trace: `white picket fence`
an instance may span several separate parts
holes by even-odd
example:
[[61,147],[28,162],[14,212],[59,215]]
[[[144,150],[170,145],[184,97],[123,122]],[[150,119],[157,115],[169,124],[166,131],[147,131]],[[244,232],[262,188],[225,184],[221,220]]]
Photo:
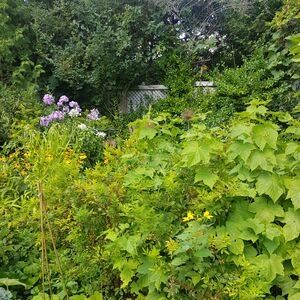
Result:
[[[168,88],[163,85],[139,85],[136,89],[128,91],[127,93],[122,96],[120,109],[123,113],[136,111],[139,107],[147,107],[151,104],[158,100],[166,97],[168,93]],[[203,93],[210,93],[215,91],[216,87],[213,82],[205,81],[198,81],[194,83],[197,93],[199,90]]]

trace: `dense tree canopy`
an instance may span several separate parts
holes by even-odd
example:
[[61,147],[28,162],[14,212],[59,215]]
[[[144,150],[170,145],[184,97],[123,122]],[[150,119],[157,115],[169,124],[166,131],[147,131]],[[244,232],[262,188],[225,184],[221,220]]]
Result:
[[[232,0],[216,1],[191,1],[175,0],[153,1],[110,1],[82,0],[70,1],[66,0],[42,1],[1,0],[1,62],[0,73],[3,82],[10,83],[13,79],[12,75],[23,61],[32,62],[36,65],[41,65],[44,72],[40,79],[40,87],[55,93],[67,93],[85,101],[110,105],[118,89],[119,91],[143,82],[152,84],[164,82],[174,55],[184,62],[189,64],[193,74],[201,73],[201,68],[222,63],[228,67],[240,65],[244,56],[249,54],[265,39],[267,22],[271,20],[283,3],[279,0],[257,1],[236,1]],[[27,72],[33,71],[32,66]]]

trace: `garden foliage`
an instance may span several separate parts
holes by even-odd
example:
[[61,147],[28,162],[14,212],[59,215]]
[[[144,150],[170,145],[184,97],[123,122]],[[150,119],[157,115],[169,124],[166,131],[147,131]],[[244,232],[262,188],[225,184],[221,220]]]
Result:
[[[300,161],[299,84],[299,0],[237,1],[127,1],[100,1],[0,0],[0,288],[0,300],[66,300],[181,299],[300,300]],[[167,84],[170,96],[149,108],[121,117],[115,113],[116,96],[142,81]],[[214,81],[218,87],[214,93],[204,94],[194,89],[194,82],[203,79]],[[207,10],[215,12],[202,24],[197,23],[198,17],[206,14]],[[41,90],[47,90],[42,103],[38,95]],[[111,118],[103,116],[103,112],[110,113]],[[213,28],[217,28],[219,34],[213,34]]]
[[[299,247],[300,169],[299,122],[286,113],[269,112],[262,101],[254,100],[245,111],[236,116],[226,130],[205,127],[202,114],[189,119],[172,118],[167,114],[162,114],[153,119],[148,115],[130,124],[132,135],[118,144],[106,141],[102,160],[92,168],[84,168],[85,156],[80,146],[70,140],[70,130],[63,124],[53,124],[44,134],[32,129],[21,136],[19,148],[8,156],[1,155],[1,204],[1,215],[1,276],[9,278],[17,278],[29,287],[11,288],[12,292],[26,299],[42,292],[41,264],[40,197],[42,192],[45,206],[44,217],[48,222],[44,234],[51,277],[50,284],[45,280],[44,291],[55,293],[58,300],[67,295],[100,293],[95,299],[237,299],[296,299],[300,296],[299,277]],[[51,245],[51,238],[55,241],[56,251]],[[84,295],[74,297],[70,299],[85,299]],[[57,250],[61,261],[55,258]]]

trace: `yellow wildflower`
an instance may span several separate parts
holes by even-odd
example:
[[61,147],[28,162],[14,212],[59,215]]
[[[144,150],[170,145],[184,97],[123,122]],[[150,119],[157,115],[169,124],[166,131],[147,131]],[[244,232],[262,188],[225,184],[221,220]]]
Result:
[[209,211],[205,211],[203,214],[203,217],[209,220],[213,218],[213,217],[210,213]]
[[80,153],[79,156],[79,160],[83,160],[87,158],[86,154],[84,153]]
[[194,219],[195,217],[195,215],[190,211],[188,211],[187,214],[187,216],[183,218],[183,222],[187,222]]

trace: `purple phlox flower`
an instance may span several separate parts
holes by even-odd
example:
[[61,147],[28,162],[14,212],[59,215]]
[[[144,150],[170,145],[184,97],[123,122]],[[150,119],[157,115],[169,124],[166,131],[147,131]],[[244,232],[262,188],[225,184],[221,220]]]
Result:
[[62,106],[67,103],[69,102],[69,98],[67,96],[63,95],[63,97],[62,95],[57,103],[57,106]]
[[43,101],[46,105],[50,105],[54,103],[55,100],[53,96],[49,94],[45,94],[43,97]]
[[67,113],[69,113],[70,110],[68,106],[63,106],[62,108],[62,112]]
[[93,120],[98,120],[99,118],[99,113],[98,109],[91,109],[89,114],[87,116],[88,119]]
[[40,118],[40,125],[46,127],[48,127],[50,123],[49,116],[44,116]]
[[40,120],[40,125],[43,126],[47,127],[52,122],[58,120],[63,120],[64,118],[64,113],[60,111],[53,111],[50,115],[41,117]]
[[68,113],[70,117],[76,117],[80,115],[82,110],[81,109],[79,106],[74,108],[73,108],[68,112],[70,113]]
[[58,120],[63,120],[64,118],[64,113],[60,111],[53,111],[49,116],[49,119],[50,117],[51,121]]
[[69,102],[69,107],[73,108],[78,107],[79,107],[79,106],[78,102],[74,101],[70,101],[72,102]]

